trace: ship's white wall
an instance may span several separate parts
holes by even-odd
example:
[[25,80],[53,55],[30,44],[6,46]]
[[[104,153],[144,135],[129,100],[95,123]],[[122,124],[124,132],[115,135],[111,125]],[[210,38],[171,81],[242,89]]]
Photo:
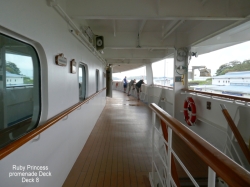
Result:
[[146,78],[147,82],[148,85],[153,84],[153,76],[152,65],[150,64],[146,64],[146,76],[147,74]]
[[[32,43],[38,51],[38,55],[41,61],[41,73],[42,78],[41,82],[42,86],[42,109],[41,122],[43,122],[78,102],[79,93],[78,86],[78,75],[70,73],[69,61],[74,58],[77,63],[82,62],[88,65],[89,74],[88,92],[87,97],[95,93],[95,71],[99,68],[100,76],[99,88],[102,89],[103,81],[103,75],[104,68],[101,62],[93,55],[69,32],[68,25],[54,9],[48,6],[46,1],[41,1],[26,0],[22,1],[16,0],[11,1],[2,1],[0,7],[0,26],[4,27],[34,41]],[[105,97],[105,92],[103,92],[88,103],[72,113],[64,120],[60,121],[45,131],[35,140],[30,141],[0,161],[0,186],[8,187],[19,186],[47,186],[60,187],[63,183],[94,126],[106,102]],[[39,183],[22,183],[21,177],[8,177],[14,164],[26,166],[26,165],[47,166],[52,173],[52,177],[39,177]],[[68,61],[67,67],[60,67],[55,64],[55,55],[63,52]],[[24,39],[20,35],[19,39]],[[6,34],[9,32],[5,30]]]

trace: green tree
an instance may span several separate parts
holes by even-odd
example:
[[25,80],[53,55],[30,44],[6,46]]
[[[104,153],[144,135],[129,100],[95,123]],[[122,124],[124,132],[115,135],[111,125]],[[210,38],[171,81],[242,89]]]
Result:
[[229,65],[229,66],[233,67],[241,64],[241,62],[239,61],[232,61],[228,63]]
[[234,72],[245,71],[249,71],[250,69],[250,60],[246,60],[241,63],[240,61],[232,61],[228,63],[221,65],[217,71],[216,72],[216,76],[221,75],[223,75],[229,72]]
[[28,77],[25,77],[23,78],[24,84],[33,84],[33,80]]
[[250,65],[250,60],[245,60],[245,62],[244,60],[242,64],[246,64]]
[[11,62],[7,62],[6,65],[6,71],[11,72],[9,73],[20,75],[21,71],[20,70],[16,65],[16,64]]
[[227,62],[226,64],[221,65],[217,71],[216,72],[216,76],[221,75],[223,75],[223,73],[225,70],[230,68],[230,66]]

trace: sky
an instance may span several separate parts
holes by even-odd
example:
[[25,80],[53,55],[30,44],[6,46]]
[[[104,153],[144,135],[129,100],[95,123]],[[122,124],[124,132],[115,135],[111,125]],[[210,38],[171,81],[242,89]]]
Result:
[[[196,57],[192,57],[192,58],[189,65],[189,71],[193,70],[192,69],[192,66],[205,66],[208,68],[206,69],[211,69],[211,75],[214,76],[217,70],[221,65],[235,60],[243,62],[245,60],[250,60],[250,41],[246,42],[229,47],[198,56],[196,59]],[[164,59],[164,60],[157,62],[153,63],[152,66],[154,77],[173,77],[173,59]],[[122,79],[126,76],[139,75],[143,74],[144,69],[140,68],[138,69],[137,69],[125,72],[113,74],[114,77],[118,77]],[[195,70],[195,74],[199,76],[199,70]],[[165,63],[165,74],[164,71],[164,61]]]
[[117,73],[113,73],[113,75],[111,76],[115,77],[120,78],[121,81],[126,75],[127,78],[131,76],[142,76],[142,78],[144,78],[146,74],[146,68],[144,65],[143,67],[128,71]]
[[212,52],[198,56],[197,58],[193,57],[189,65],[189,69],[192,69],[191,65],[192,66],[205,66],[209,69],[211,69],[211,74],[214,75],[219,67],[223,64],[230,62],[235,60],[243,62],[245,60],[250,60],[250,41],[247,42],[239,44],[229,47]]
[[32,58],[27,56],[12,54],[10,54],[6,53],[6,61],[12,62],[16,64],[16,65],[20,70],[22,72],[20,73],[29,77],[33,77],[33,67]]

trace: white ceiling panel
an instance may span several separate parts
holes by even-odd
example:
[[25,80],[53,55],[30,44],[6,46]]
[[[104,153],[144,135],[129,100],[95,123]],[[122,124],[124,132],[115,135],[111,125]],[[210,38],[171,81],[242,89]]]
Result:
[[[244,23],[250,20],[250,1],[244,0],[231,1],[225,0],[159,0],[155,1],[151,0],[93,0],[66,0],[63,4],[67,13],[76,23],[82,27],[90,27],[92,31],[96,34],[104,36],[104,52],[103,56],[108,63],[120,63],[119,71],[123,69],[124,64],[124,60],[129,61],[124,69],[128,70],[129,67],[134,68],[146,60],[148,63],[165,58],[172,54],[173,55],[174,48],[195,46],[200,43],[206,40]],[[214,48],[210,46],[210,49],[213,49],[237,42],[228,38],[228,42],[224,41],[225,45],[221,43],[216,43]],[[240,31],[235,30],[236,35]],[[241,32],[245,29],[241,28]]]

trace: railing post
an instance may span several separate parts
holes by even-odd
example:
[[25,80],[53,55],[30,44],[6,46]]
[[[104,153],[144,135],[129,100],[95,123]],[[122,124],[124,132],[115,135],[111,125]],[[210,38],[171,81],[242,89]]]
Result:
[[215,187],[216,175],[216,174],[209,166],[208,168],[208,187]]
[[155,178],[154,165],[154,153],[155,149],[154,142],[155,126],[156,119],[156,115],[153,111],[152,113],[152,129],[153,127],[152,132],[152,182],[154,186],[155,182]]
[[167,176],[168,174],[167,179],[167,186],[170,187],[171,187],[171,179],[170,181],[171,177],[171,162],[172,146],[172,130],[169,126],[168,129],[168,154],[167,152],[168,156],[167,160],[168,164],[167,167],[168,165],[167,171],[168,169]]

